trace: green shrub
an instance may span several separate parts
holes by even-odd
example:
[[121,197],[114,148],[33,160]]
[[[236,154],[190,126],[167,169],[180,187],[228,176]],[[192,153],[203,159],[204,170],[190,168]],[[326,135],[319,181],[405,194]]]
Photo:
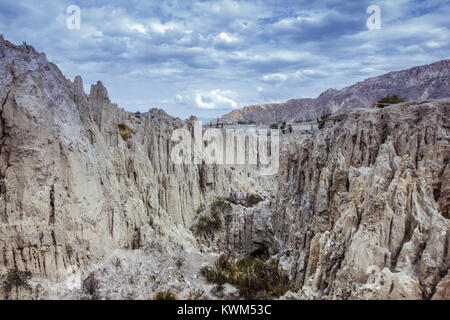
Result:
[[202,267],[201,274],[209,283],[216,283],[220,288],[226,283],[230,283],[239,289],[240,295],[247,299],[265,299],[282,296],[289,288],[289,279],[283,269],[279,267],[277,261],[273,260],[268,261],[264,261],[258,258],[242,258],[235,262],[230,261],[230,255],[222,255],[216,262],[214,267]]
[[197,207],[196,214],[199,214],[205,210],[205,207],[203,203],[199,206],[199,207],[198,209]]
[[31,279],[32,275],[30,271],[21,271],[16,268],[8,271],[7,274],[2,277],[3,283],[3,288],[6,293],[9,294],[12,289],[12,288],[17,287],[15,288],[22,287],[28,289],[30,288],[28,281]]
[[178,300],[177,296],[173,293],[168,290],[169,291],[160,292],[155,295],[153,299],[154,300]]
[[[210,211],[199,216],[197,222],[194,226],[194,230],[196,234],[209,234],[213,232],[221,229],[223,224],[222,217],[223,213],[230,205],[227,200],[221,197],[217,197],[215,201],[211,205]],[[196,212],[200,213],[205,210],[203,206],[202,206],[200,211]]]
[[201,275],[204,276],[207,281],[213,283],[219,284],[221,285],[227,282],[227,276],[223,270],[221,269],[205,266],[207,267],[203,267],[200,271]]
[[216,292],[220,293],[224,293],[223,292],[225,288],[223,284],[217,284],[215,288]]
[[129,128],[126,124],[122,123],[120,123],[117,125],[121,136],[124,141],[127,141],[131,136],[131,128]]
[[214,211],[207,215],[203,215],[199,217],[195,226],[195,230],[197,234],[206,233],[210,233],[214,231],[220,230],[222,226],[222,221],[217,211]]
[[195,289],[190,291],[188,296],[188,300],[200,300],[204,299],[204,291],[200,289]]
[[397,95],[395,94],[391,94],[393,95],[388,94],[388,95],[379,100],[378,101],[379,107],[383,106],[383,104],[395,104],[405,102],[405,100],[401,98]]
[[228,210],[232,208],[231,207],[230,204],[228,200],[222,197],[216,197],[215,201],[211,204],[211,212],[219,212],[223,213],[223,212]]

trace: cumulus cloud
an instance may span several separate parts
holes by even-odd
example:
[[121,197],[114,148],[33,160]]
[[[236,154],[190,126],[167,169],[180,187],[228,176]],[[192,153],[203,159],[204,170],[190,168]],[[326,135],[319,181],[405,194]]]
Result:
[[229,43],[235,42],[238,40],[233,36],[226,34],[228,33],[222,32],[215,38],[217,40],[215,41]]
[[197,93],[195,97],[195,101],[198,107],[203,109],[228,108],[237,108],[237,103],[229,96],[233,96],[236,94],[229,90],[224,90],[216,89],[209,92],[201,94]]
[[262,76],[262,80],[265,81],[269,82],[274,81],[283,81],[287,80],[287,76],[285,74],[279,73],[275,73],[271,74],[267,74]]
[[309,69],[303,69],[305,70],[294,71],[296,72],[278,73],[266,74],[261,77],[261,80],[265,82],[280,82],[288,80],[294,81],[298,80],[302,78],[305,79],[309,78],[312,79],[316,78],[316,79],[325,77],[329,75],[326,71],[321,70]]
[[198,93],[197,93],[195,98],[195,102],[196,102],[198,107],[202,109],[214,109],[216,106],[211,102],[205,102],[204,99],[207,100],[211,100],[207,98],[206,99],[201,95]]
[[171,114],[184,118],[192,114],[207,117],[215,117],[233,109],[247,105],[286,100],[303,96],[312,97],[331,87],[338,89],[366,78],[447,58],[450,47],[449,21],[450,9],[447,1],[379,0],[375,3],[381,7],[382,28],[378,30],[366,30],[367,8],[373,1],[340,1],[326,0],[313,2],[305,0],[275,2],[268,0],[245,1],[237,0],[202,1],[198,0],[171,0],[163,2],[154,0],[106,1],[77,0],[76,4],[81,8],[82,25],[80,30],[70,30],[66,28],[67,8],[74,1],[1,0],[0,5],[0,28],[7,39],[17,43],[24,41],[47,53],[48,58],[59,65],[66,77],[82,74],[85,85],[101,79],[108,88],[111,98],[130,111],[143,110],[152,107],[161,107]]

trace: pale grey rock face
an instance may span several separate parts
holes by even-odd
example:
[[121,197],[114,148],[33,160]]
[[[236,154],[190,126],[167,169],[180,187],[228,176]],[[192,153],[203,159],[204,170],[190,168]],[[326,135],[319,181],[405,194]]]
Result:
[[[153,109],[144,114],[130,114],[111,102],[106,89],[100,81],[92,86],[88,95],[83,90],[83,80],[78,75],[73,82],[65,78],[58,69],[30,46],[15,46],[0,39],[0,275],[13,268],[32,271],[31,291],[20,287],[7,294],[0,290],[0,298],[55,299],[88,298],[82,284],[91,276],[96,278],[96,297],[102,299],[149,299],[159,292],[171,289],[181,298],[189,298],[193,292],[203,292],[202,298],[217,298],[212,285],[199,276],[200,267],[212,264],[221,252],[229,251],[239,255],[259,255],[277,257],[299,289],[286,294],[284,298],[319,299],[395,299],[448,298],[449,286],[450,208],[449,129],[450,100],[438,100],[426,103],[407,103],[382,109],[357,110],[330,117],[322,130],[305,134],[296,132],[282,136],[279,173],[273,176],[260,176],[253,166],[176,165],[170,160],[171,134],[177,128],[191,128],[194,118],[184,121],[168,116],[164,111]],[[209,210],[218,197],[230,197],[234,200],[220,210],[223,228],[216,232],[194,235],[192,230],[199,218],[199,207]],[[244,195],[258,195],[262,201],[249,205]],[[121,138],[119,123],[130,128],[129,137]],[[227,285],[225,293],[228,297],[236,297],[236,288]]]
[[[16,46],[1,39],[0,89],[1,113],[0,176],[1,195],[0,240],[0,274],[14,267],[30,270],[35,276],[62,282],[71,274],[83,271],[88,262],[102,260],[116,249],[136,249],[149,246],[155,239],[172,243],[198,242],[190,232],[198,207],[212,202],[215,198],[246,187],[247,192],[258,194],[266,193],[259,184],[249,185],[247,170],[234,170],[205,165],[176,165],[170,161],[171,134],[174,129],[190,124],[169,116],[161,110],[153,109],[142,115],[129,114],[110,102],[107,91],[101,82],[91,86],[89,95],[84,94],[81,77],[76,77],[73,83],[62,75],[58,68],[28,46]],[[123,123],[131,129],[131,136],[124,142],[117,126]],[[228,245],[245,248],[238,238]],[[224,247],[223,240],[218,248]],[[235,229],[245,229],[242,225]]]
[[280,184],[277,208],[275,216],[276,234],[287,250],[281,254],[289,267],[290,274],[300,287],[297,298],[352,299],[418,299],[445,296],[449,281],[443,277],[448,273],[450,262],[450,222],[448,214],[449,197],[447,192],[449,181],[445,176],[448,170],[450,155],[449,141],[450,99],[426,103],[405,103],[383,109],[371,109],[332,116],[327,122],[323,130],[297,140],[297,149],[284,151],[280,181],[294,181],[289,184]]

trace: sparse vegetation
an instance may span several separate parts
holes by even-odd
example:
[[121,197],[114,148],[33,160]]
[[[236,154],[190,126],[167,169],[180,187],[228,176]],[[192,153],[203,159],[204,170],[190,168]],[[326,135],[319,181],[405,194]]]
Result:
[[393,94],[388,94],[388,95],[379,100],[377,106],[380,108],[384,107],[387,104],[395,104],[404,102],[406,101],[398,96],[399,95]]
[[83,281],[82,286],[84,292],[90,295],[91,299],[94,300],[98,300],[99,298],[99,291],[98,293],[99,285],[99,281],[93,273],[90,273],[88,277]]
[[121,136],[124,141],[127,141],[131,136],[131,128],[127,126],[127,125],[123,123],[120,123],[117,125]]
[[204,211],[204,207],[200,207],[203,209],[198,214],[203,213],[198,217],[197,222],[194,226],[194,231],[197,235],[202,234],[211,234],[212,232],[220,230],[222,228],[223,222],[222,220],[223,212],[229,204],[228,201],[221,197],[218,197],[211,205],[209,212],[202,213]]
[[291,133],[293,130],[291,125],[287,125],[285,121],[280,123],[275,123],[270,126],[269,128],[274,130],[278,129],[284,134],[288,133],[287,132]]
[[180,256],[176,258],[175,263],[176,267],[179,269],[184,265],[185,259],[184,257]]
[[211,206],[212,209],[216,209],[223,206],[224,204],[225,206],[228,202],[225,198],[221,197],[216,197],[214,201]]
[[169,291],[159,292],[153,297],[153,300],[178,300],[177,296],[175,294],[168,290]]
[[208,282],[217,284],[217,292],[226,283],[236,286],[239,290],[240,295],[247,299],[267,299],[282,296],[289,288],[289,278],[275,260],[265,261],[258,258],[243,258],[236,261],[237,262],[230,261],[230,255],[225,254],[220,256],[213,267],[203,267],[200,272],[205,277]]
[[273,123],[275,124],[269,125],[271,126],[268,128],[273,129],[275,130],[279,128],[279,124],[277,123]]
[[13,288],[23,287],[29,290],[30,286],[28,282],[31,279],[32,275],[30,271],[21,271],[16,268],[8,271],[7,274],[1,277],[3,289],[7,295],[8,294],[9,294]]
[[199,214],[205,210],[205,207],[203,203],[199,206],[199,207],[198,209],[197,207],[196,214]]
[[332,113],[329,112],[322,114],[320,117],[316,118],[317,124],[318,124],[318,128],[321,129],[324,127],[326,121],[331,114]]
[[221,219],[218,211],[213,211],[208,214],[201,215],[198,219],[198,220],[195,226],[195,230],[197,234],[206,233],[210,233],[214,231],[219,230],[222,226],[222,221]]
[[188,296],[188,300],[203,300],[204,298],[204,291],[200,289],[195,289],[190,291]]

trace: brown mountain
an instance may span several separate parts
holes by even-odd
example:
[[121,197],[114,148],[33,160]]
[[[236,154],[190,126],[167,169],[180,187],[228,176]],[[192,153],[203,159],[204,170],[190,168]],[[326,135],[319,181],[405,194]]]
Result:
[[389,94],[396,94],[408,101],[443,98],[450,96],[450,60],[446,59],[429,65],[415,67],[407,70],[392,72],[381,76],[370,78],[340,90],[328,89],[315,99],[292,99],[283,103],[256,105],[233,111],[221,117],[222,121],[226,123],[235,123],[239,121],[251,121],[269,123],[279,121],[304,120],[314,118],[322,113],[344,111],[348,109],[371,106],[381,98]]

